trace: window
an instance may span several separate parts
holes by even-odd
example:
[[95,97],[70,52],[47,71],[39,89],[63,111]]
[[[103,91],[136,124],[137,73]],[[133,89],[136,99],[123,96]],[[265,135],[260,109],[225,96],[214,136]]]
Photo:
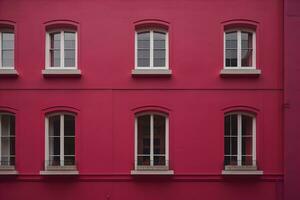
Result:
[[229,69],[244,69],[255,68],[256,66],[256,39],[255,33],[254,31],[246,30],[229,30],[224,33],[224,68]]
[[226,114],[225,118],[224,151],[225,153],[224,158],[224,162],[225,166],[256,166],[256,153],[255,146],[256,140],[255,142],[256,132],[256,120],[254,116],[244,113],[231,113],[227,115]]
[[165,115],[157,113],[144,113],[136,116],[135,123],[135,132],[136,130],[135,137],[136,137],[135,148],[136,155],[135,156],[135,162],[136,170],[149,169],[149,168],[154,169],[168,169],[168,117]]
[[9,69],[14,68],[14,34],[13,30],[9,29],[4,29],[0,30],[0,69]]
[[46,68],[51,69],[76,69],[77,67],[77,35],[76,31],[72,30],[55,30],[47,33],[46,42]]
[[157,29],[152,29],[148,30],[141,30],[136,32],[135,64],[135,68],[142,69],[168,69],[168,32],[163,30]]
[[58,114],[49,115],[46,119],[46,167],[53,166],[61,167],[66,166],[73,166],[76,164],[75,161],[75,116],[71,114],[65,113],[60,113]]
[[0,167],[3,166],[14,166],[15,164],[15,116],[9,113],[0,113]]

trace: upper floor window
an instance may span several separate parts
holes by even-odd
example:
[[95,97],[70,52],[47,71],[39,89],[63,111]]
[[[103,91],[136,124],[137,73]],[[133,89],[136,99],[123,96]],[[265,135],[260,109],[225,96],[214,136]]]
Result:
[[49,167],[58,167],[71,166],[75,166],[75,117],[73,114],[65,113],[56,113],[46,117],[46,169],[49,169]]
[[233,30],[229,30],[224,33],[224,68],[235,69],[244,69],[255,68],[256,66],[256,39],[255,32],[250,30],[238,29],[231,29]]
[[142,113],[144,114],[137,115],[135,121],[135,128],[136,132],[135,134],[136,138],[135,145],[135,153],[136,151],[135,160],[135,166],[136,170],[145,170],[149,169],[162,170],[168,169],[169,166],[168,161],[169,156],[168,153],[168,116],[162,114],[156,113]]
[[136,31],[135,60],[135,68],[142,69],[168,69],[168,32],[164,30],[160,29],[145,29],[147,30],[142,30]]
[[76,31],[72,30],[62,29],[64,30],[54,30],[47,32],[46,41],[46,68],[51,69],[76,69],[77,67],[77,35]]
[[250,114],[244,113],[230,113],[225,116],[224,145],[224,165],[230,168],[230,166],[256,166],[256,118]]
[[9,29],[0,29],[0,69],[3,68],[1,69],[9,68],[7,69],[14,68],[14,34],[13,30]]
[[3,166],[14,166],[15,164],[15,116],[9,113],[0,113],[0,167]]

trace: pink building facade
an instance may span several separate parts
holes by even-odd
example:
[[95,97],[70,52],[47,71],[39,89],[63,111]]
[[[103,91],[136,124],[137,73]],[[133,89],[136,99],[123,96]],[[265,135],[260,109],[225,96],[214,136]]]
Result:
[[[265,200],[284,199],[284,172],[290,173],[289,184],[293,184],[293,166],[284,169],[283,114],[284,93],[283,88],[283,31],[284,13],[282,0],[218,1],[33,1],[1,0],[0,5],[1,56],[0,75],[1,156],[0,177],[0,199],[96,199],[201,199],[252,199]],[[286,162],[292,162],[292,158],[287,158]],[[287,135],[289,142],[294,139]]]

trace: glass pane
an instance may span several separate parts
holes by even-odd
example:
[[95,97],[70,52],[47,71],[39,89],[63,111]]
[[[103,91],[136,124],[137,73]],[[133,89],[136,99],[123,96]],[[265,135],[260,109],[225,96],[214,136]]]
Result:
[[154,67],[165,67],[166,66],[165,61],[166,63],[165,58],[160,59],[162,58],[155,58],[154,61]]
[[138,154],[150,154],[150,115],[145,115],[137,118],[138,127]]
[[158,115],[154,115],[154,154],[165,154],[165,143],[166,143],[165,139],[166,131],[166,126],[165,117],[163,116]]
[[137,164],[141,166],[144,165],[148,166],[146,165],[150,165],[150,156],[138,156],[138,160]]
[[253,42],[252,37],[252,33],[244,32],[242,32],[241,35],[242,42],[241,46],[242,44],[242,49],[252,48],[252,44]]
[[230,140],[231,150],[231,154],[229,155],[237,155],[237,145],[238,147],[237,142],[237,137],[231,137]]
[[10,153],[11,157],[13,155],[15,155],[15,137],[10,137]]
[[65,137],[64,140],[64,154],[67,155],[75,155],[75,138],[73,137]]
[[150,58],[150,51],[148,50],[143,49],[139,49],[138,52],[138,56],[139,60],[141,58]]
[[1,140],[1,156],[9,156],[10,154],[10,137],[2,137]]
[[64,57],[65,55],[65,67],[74,67],[75,65],[75,50],[65,50],[64,54],[65,53]]
[[57,116],[53,116],[49,117],[49,136],[60,136],[60,115],[55,115]]
[[252,165],[252,160],[253,160],[252,156],[242,156],[242,165]]
[[153,33],[154,41],[154,48],[165,48],[166,38],[166,34],[161,32],[155,32]]
[[64,35],[64,48],[67,49],[72,48],[70,49],[75,49],[75,33],[73,32],[65,32]]
[[1,161],[0,165],[5,165],[6,166],[11,165],[10,157],[11,159],[11,157],[6,155],[2,155],[4,156],[1,156]]
[[5,136],[6,137],[12,135],[10,134],[14,135],[14,116],[4,114],[2,115],[1,116],[1,136]]
[[253,128],[253,118],[250,116],[242,115],[242,136],[252,136]]
[[75,117],[71,115],[64,115],[64,135],[67,136],[74,136],[75,134]]
[[49,155],[60,155],[60,137],[50,137],[49,140]]
[[49,158],[48,165],[53,166],[60,166],[60,156],[50,156]]
[[226,35],[226,41],[230,41],[233,40],[237,41],[237,32],[227,32]]
[[64,165],[75,165],[75,156],[64,156]]
[[237,156],[225,156],[224,159],[224,165],[237,165]]
[[166,163],[165,156],[154,156],[154,165],[166,165]]
[[226,49],[237,49],[237,40],[226,40]]
[[233,136],[237,136],[237,116],[236,114],[233,114],[225,116],[225,135],[230,136],[230,135]]
[[242,137],[242,155],[252,155],[252,137]]
[[60,44],[61,36],[60,32],[56,32],[58,33],[51,33],[50,36],[50,48],[53,49],[60,49]]
[[2,49],[7,50],[15,49],[14,48],[14,40],[3,40],[2,43]]
[[50,65],[53,67],[59,67],[60,65],[60,50],[50,50]]
[[237,66],[237,50],[227,49],[226,50],[226,66]]
[[14,66],[14,50],[2,50],[2,66],[9,67]]
[[150,49],[150,40],[138,40],[138,48],[141,49]]
[[150,32],[149,31],[147,32],[141,32],[137,34],[137,35],[138,39],[137,37],[138,41],[150,41]]
[[149,67],[150,65],[150,58],[144,58],[146,59],[142,58],[139,58],[138,61],[138,66],[141,67]]
[[230,137],[225,137],[224,150],[225,155],[231,155],[231,142]]
[[251,66],[253,65],[252,60],[253,60],[252,53],[253,55],[252,51],[253,53],[252,49],[243,49],[242,52],[242,66]]
[[154,59],[157,58],[165,58],[165,50],[160,50],[154,49]]

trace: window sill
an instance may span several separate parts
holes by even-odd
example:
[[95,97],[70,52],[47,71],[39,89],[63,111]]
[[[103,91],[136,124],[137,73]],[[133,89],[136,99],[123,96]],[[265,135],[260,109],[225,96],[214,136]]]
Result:
[[263,175],[263,171],[261,170],[257,170],[257,166],[232,166],[228,165],[230,166],[225,166],[225,170],[222,170],[222,175]]
[[47,170],[41,171],[40,170],[40,174],[43,175],[78,175],[79,173],[75,166],[71,165],[73,166],[47,166],[46,169]]
[[15,166],[0,166],[0,175],[16,175],[19,173],[15,170]]
[[81,70],[77,69],[44,69],[46,70],[42,70],[42,73],[44,77],[81,77]]
[[0,69],[0,77],[18,77],[18,72],[14,69]]
[[174,171],[172,170],[131,170],[131,175],[174,175]]
[[135,77],[170,77],[172,74],[172,70],[166,69],[133,69],[132,72],[132,76]]
[[261,73],[261,70],[257,69],[222,69],[220,72],[220,76],[223,77],[259,77]]

